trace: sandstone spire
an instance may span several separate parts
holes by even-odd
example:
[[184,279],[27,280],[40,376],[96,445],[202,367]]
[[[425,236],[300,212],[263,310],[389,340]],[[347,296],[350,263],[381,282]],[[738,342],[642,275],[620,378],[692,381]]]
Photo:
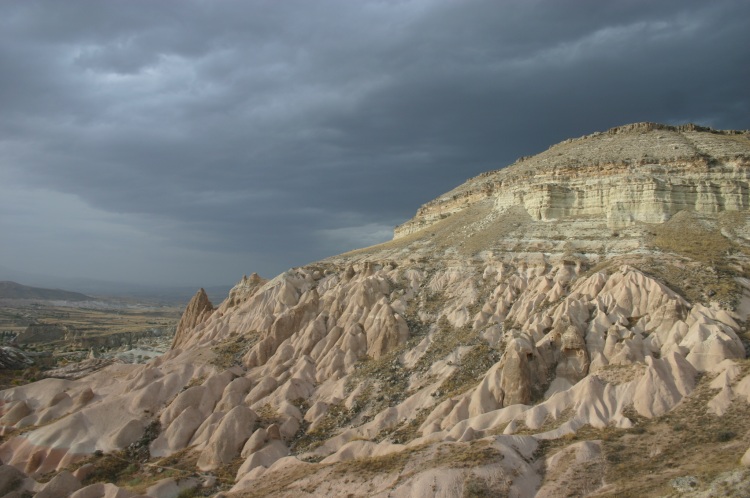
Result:
[[214,308],[204,289],[200,289],[189,302],[181,318],[176,330],[172,345],[172,349],[179,348],[187,339],[189,331],[199,324],[205,321],[213,312]]

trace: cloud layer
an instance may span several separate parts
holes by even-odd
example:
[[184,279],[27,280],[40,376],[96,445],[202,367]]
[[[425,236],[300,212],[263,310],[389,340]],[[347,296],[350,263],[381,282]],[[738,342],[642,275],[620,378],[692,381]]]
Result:
[[154,283],[204,285],[233,282],[252,270],[270,276],[287,268],[387,238],[390,227],[409,218],[420,205],[478,173],[507,165],[519,156],[535,153],[563,139],[634,121],[695,122],[720,128],[750,128],[750,3],[743,0],[692,1],[688,0],[611,2],[395,0],[391,1],[135,1],[125,2],[20,0],[6,3],[0,26],[0,230],[4,233],[0,254],[3,266],[46,274]]

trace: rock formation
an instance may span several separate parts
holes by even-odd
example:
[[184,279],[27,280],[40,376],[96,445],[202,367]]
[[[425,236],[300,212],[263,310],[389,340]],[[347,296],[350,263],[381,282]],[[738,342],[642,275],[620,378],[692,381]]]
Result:
[[502,212],[516,206],[522,207],[533,219],[546,221],[583,216],[604,217],[610,228],[622,228],[638,222],[662,223],[678,212],[684,210],[713,214],[724,211],[738,211],[748,209],[749,202],[747,185],[750,176],[746,133],[719,131],[689,125],[676,127],[650,123],[638,123],[563,142],[536,156],[520,159],[510,167],[480,175],[422,207],[415,218],[398,227],[395,232],[397,238],[426,227],[481,200],[491,198],[496,211]]
[[194,328],[205,321],[211,314],[215,310],[203,288],[201,288],[190,301],[176,329],[172,345],[173,349],[179,347],[188,341],[188,333]]
[[[647,495],[694,480],[696,490],[743,494],[748,479],[750,368],[746,355],[750,294],[749,134],[689,126],[673,127],[644,122],[569,141],[503,169],[479,176],[421,208],[414,219],[398,227],[393,241],[293,269],[267,282],[256,275],[244,278],[215,310],[202,290],[188,303],[170,352],[146,365],[115,364],[78,380],[50,379],[0,392],[2,433],[6,434],[0,455],[18,488],[41,494],[40,476],[90,462],[79,470],[80,496],[128,496],[147,489],[149,497],[200,485],[207,494],[223,492],[233,496],[583,496]],[[201,479],[155,481],[153,471],[139,471],[149,485],[128,491],[107,482],[101,471],[117,459],[141,468],[203,473]],[[76,481],[60,477],[60,485],[75,487]],[[696,460],[710,469],[697,475]]]
[[18,345],[37,343],[50,343],[64,340],[71,331],[69,327],[57,324],[35,324],[30,324],[22,333],[16,337],[15,341]]
[[223,314],[248,300],[258,289],[268,281],[262,278],[257,273],[253,273],[249,276],[243,276],[242,280],[230,290],[228,297],[221,305],[219,308],[219,312]]
[[6,346],[0,347],[0,369],[20,369],[28,367],[34,364],[34,359],[28,354],[17,348]]

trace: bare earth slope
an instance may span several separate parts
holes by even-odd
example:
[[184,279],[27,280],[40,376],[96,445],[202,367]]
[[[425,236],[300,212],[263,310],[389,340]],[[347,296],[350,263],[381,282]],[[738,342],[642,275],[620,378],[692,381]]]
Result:
[[265,496],[662,496],[680,492],[688,496],[748,495],[750,449],[750,363],[746,358],[748,314],[750,310],[750,134],[641,123],[562,143],[539,155],[476,178],[420,208],[415,218],[397,228],[393,241],[296,268],[265,282],[256,275],[243,279],[217,309],[200,292],[188,307],[172,351],[146,365],[113,365],[78,381],[47,380],[1,392],[4,442],[0,447],[1,471],[18,472],[15,486],[42,497],[48,472],[80,491],[70,496],[175,496],[178,489],[199,485],[198,495]]

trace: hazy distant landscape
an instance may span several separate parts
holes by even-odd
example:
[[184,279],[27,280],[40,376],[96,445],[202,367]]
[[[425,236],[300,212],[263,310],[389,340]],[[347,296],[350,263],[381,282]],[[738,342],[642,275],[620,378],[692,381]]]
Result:
[[0,384],[21,384],[28,380],[51,375],[66,376],[65,371],[55,370],[88,359],[97,359],[95,367],[101,367],[103,361],[118,361],[128,363],[144,362],[167,351],[184,305],[173,297],[175,304],[162,299],[123,297],[95,297],[67,290],[34,287],[3,280],[0,284],[0,340],[3,347],[18,348],[28,356],[28,364],[12,364],[9,372],[4,372]]
[[[40,288],[46,291],[63,289],[67,292],[80,293],[95,299],[111,301],[143,301],[149,303],[157,303],[181,305],[186,304],[200,286],[204,288],[212,300],[219,301],[225,298],[232,285],[232,281],[222,285],[205,286],[201,284],[191,285],[161,285],[112,281],[87,278],[70,278],[16,271],[0,265],[0,285],[9,282],[16,283],[29,287]],[[7,297],[22,298],[19,294]],[[0,287],[0,293],[4,292]]]

